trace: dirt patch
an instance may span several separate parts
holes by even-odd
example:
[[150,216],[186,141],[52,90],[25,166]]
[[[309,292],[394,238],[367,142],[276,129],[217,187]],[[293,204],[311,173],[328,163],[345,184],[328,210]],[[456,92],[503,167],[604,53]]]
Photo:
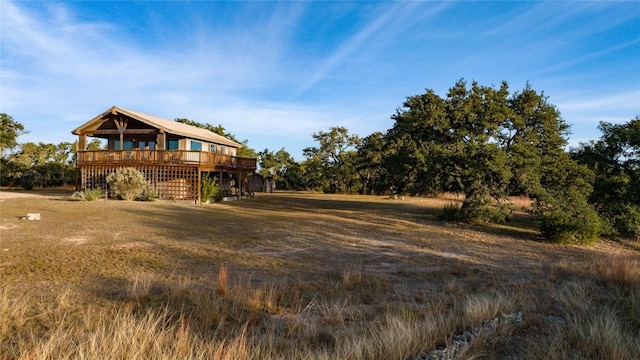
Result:
[[17,190],[0,190],[0,201],[11,199],[30,198],[39,198],[58,197],[62,197],[71,195],[73,191],[65,190],[51,190],[47,189],[45,190],[35,190],[31,191]]
[[66,238],[62,241],[68,243],[76,244],[80,245],[81,244],[85,244],[87,241],[88,240],[84,237],[69,237],[71,238]]

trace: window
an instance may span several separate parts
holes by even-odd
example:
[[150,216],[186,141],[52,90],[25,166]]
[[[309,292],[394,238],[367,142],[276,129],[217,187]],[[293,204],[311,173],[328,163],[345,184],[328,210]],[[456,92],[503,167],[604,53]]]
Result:
[[214,152],[213,153],[217,152],[217,145],[215,144],[210,144],[210,152]]
[[[134,146],[133,140],[124,140],[123,145],[123,150],[131,150],[135,147]],[[120,140],[115,140],[114,143],[114,150],[120,150]]]
[[202,149],[202,143],[200,142],[195,141],[191,140],[190,143],[190,149],[193,151],[201,151]]
[[147,149],[147,146],[149,150],[154,150],[155,148],[155,141],[139,141],[138,146],[139,149]]
[[179,143],[178,139],[170,139],[166,141],[166,149],[169,150],[177,150],[179,147]]

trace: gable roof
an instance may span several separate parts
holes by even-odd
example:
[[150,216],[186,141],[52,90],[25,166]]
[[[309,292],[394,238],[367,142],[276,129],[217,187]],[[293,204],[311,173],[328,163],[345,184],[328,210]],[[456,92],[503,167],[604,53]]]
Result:
[[156,128],[164,131],[168,133],[183,136],[188,138],[195,139],[238,148],[243,145],[218,134],[205,129],[178,122],[165,119],[135,111],[114,106],[97,116],[72,131],[72,134],[78,135],[82,133],[86,133],[96,129],[102,124],[105,117],[109,114],[121,114],[129,117]]

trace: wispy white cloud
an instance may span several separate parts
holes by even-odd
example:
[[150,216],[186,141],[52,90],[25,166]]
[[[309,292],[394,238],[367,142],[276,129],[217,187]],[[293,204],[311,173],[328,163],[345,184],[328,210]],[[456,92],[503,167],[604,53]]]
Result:
[[561,101],[557,106],[564,111],[586,111],[599,110],[616,109],[615,112],[628,112],[630,117],[640,113],[640,89],[631,91],[613,94],[609,94],[602,96],[576,100]]
[[442,11],[447,6],[446,2],[425,10],[423,2],[399,2],[388,8],[384,6],[378,9],[378,14],[359,31],[337,47],[318,67],[298,89],[301,94],[318,83],[348,59],[356,54],[362,63],[375,62],[375,58],[379,51],[388,50],[387,46],[393,43],[395,37],[415,24]]

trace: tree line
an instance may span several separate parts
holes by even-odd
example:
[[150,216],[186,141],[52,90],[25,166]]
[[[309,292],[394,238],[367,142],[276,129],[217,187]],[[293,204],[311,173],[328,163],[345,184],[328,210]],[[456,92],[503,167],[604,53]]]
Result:
[[429,89],[423,94],[408,97],[392,116],[393,126],[385,132],[376,132],[363,138],[350,134],[346,128],[335,127],[311,135],[318,145],[304,149],[305,160],[297,164],[285,150],[258,152],[262,174],[272,176],[280,189],[307,189],[331,192],[372,194],[391,193],[419,196],[432,195],[442,192],[464,193],[464,200],[460,206],[445,207],[441,216],[445,219],[470,222],[497,222],[508,221],[513,210],[508,201],[508,196],[526,196],[533,200],[533,213],[539,216],[541,232],[548,238],[560,242],[592,243],[601,234],[638,238],[640,234],[640,117],[623,124],[600,123],[601,137],[567,150],[570,127],[561,117],[559,109],[549,102],[544,93],[535,91],[528,83],[521,91],[511,92],[505,81],[498,88],[460,80],[443,97]]
[[[497,86],[484,86],[459,80],[443,97],[431,90],[419,95],[409,96],[391,117],[394,126],[384,132],[375,132],[363,138],[340,126],[311,134],[316,145],[303,150],[304,160],[297,162],[285,149],[256,151],[243,140],[237,156],[257,158],[261,174],[272,178],[280,190],[308,190],[336,193],[432,195],[442,192],[464,193],[464,200],[460,206],[445,206],[442,215],[444,219],[468,222],[507,222],[512,214],[508,196],[526,196],[533,200],[533,213],[539,216],[541,232],[548,238],[561,242],[591,243],[601,234],[638,238],[640,234],[640,118],[636,117],[623,124],[600,123],[601,137],[567,150],[570,127],[562,118],[559,111],[542,92],[537,92],[528,84],[521,90],[511,92],[506,81]],[[1,113],[2,186],[18,182],[24,186],[56,186],[75,182],[73,162],[75,145],[71,143],[51,144],[18,144],[16,138],[25,132],[23,126],[8,115]],[[207,129],[237,141],[235,137],[222,127],[180,118],[174,120]],[[90,143],[90,147],[100,146],[99,141]]]

